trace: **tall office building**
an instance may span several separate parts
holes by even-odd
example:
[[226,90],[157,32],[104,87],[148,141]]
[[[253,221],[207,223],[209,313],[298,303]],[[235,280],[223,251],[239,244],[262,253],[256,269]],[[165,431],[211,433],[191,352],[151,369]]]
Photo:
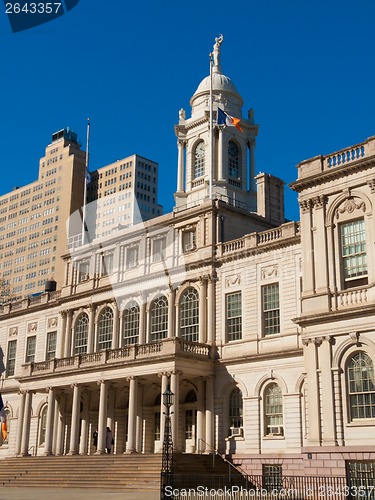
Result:
[[[68,252],[67,242],[80,244],[82,240],[82,212],[84,193],[86,157],[78,141],[77,134],[67,128],[54,133],[44,155],[40,160],[38,179],[29,185],[18,188],[0,197],[0,257],[1,301],[15,300],[45,291],[46,281],[55,282],[59,289],[63,281],[64,267],[62,256]],[[91,181],[87,187],[86,222],[90,240],[109,235],[118,225],[130,225],[162,214],[162,208],[157,202],[158,190],[158,164],[137,155],[133,155],[129,157],[98,169],[91,173]]]

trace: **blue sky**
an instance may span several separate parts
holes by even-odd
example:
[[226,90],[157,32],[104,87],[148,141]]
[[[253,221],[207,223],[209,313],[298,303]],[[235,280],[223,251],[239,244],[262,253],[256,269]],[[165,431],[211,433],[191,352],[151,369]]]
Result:
[[[159,199],[167,212],[173,207],[173,193],[176,187],[177,151],[173,126],[178,122],[178,110],[182,107],[189,111],[189,100],[200,82],[209,72],[208,56],[217,35],[224,33],[221,59],[223,72],[232,79],[245,102],[243,112],[246,117],[248,107],[254,108],[256,121],[260,126],[256,152],[257,170],[276,174],[288,183],[296,179],[296,163],[319,154],[325,154],[362,141],[375,134],[374,63],[374,35],[375,2],[368,0],[353,1],[251,0],[233,2],[169,1],[80,0],[77,6],[59,19],[33,29],[13,34],[4,11],[0,12],[1,71],[0,90],[0,167],[2,174],[0,194],[37,179],[38,163],[53,132],[69,125],[85,143],[86,118],[91,117],[90,166],[92,170],[134,153],[140,154],[160,164]],[[286,216],[292,219],[299,219],[295,194],[286,192]]]

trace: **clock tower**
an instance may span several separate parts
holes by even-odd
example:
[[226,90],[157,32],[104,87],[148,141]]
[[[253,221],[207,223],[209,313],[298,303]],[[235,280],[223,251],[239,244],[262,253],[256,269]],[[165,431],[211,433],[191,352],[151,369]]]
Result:
[[[223,39],[221,35],[215,41],[213,52],[210,56],[210,75],[202,80],[190,101],[192,117],[188,118],[182,108],[179,113],[179,123],[174,127],[178,140],[178,171],[177,190],[175,194],[176,209],[193,206],[211,198],[218,199],[251,212],[256,212],[255,161],[255,144],[258,128],[254,121],[254,112],[250,108],[245,119],[242,115],[243,100],[231,79],[223,74],[220,63],[220,50]],[[227,116],[226,125],[218,124],[217,116],[219,107]],[[237,125],[229,126],[231,117],[241,119]]]

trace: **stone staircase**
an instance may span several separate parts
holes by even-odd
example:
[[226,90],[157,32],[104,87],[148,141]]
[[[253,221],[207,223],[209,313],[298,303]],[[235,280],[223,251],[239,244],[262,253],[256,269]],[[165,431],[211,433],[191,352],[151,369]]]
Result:
[[71,488],[100,489],[144,491],[160,491],[161,454],[133,454],[131,455],[105,455],[77,456],[8,458],[0,461],[0,488],[6,487]]

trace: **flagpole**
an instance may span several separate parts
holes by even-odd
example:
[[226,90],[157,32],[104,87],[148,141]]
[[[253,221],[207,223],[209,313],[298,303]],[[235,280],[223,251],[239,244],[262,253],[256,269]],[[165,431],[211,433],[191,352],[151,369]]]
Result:
[[88,118],[87,121],[86,147],[85,168],[84,190],[83,201],[82,226],[82,240],[81,244],[83,245],[85,242],[85,227],[86,211],[86,207],[87,185],[87,181],[89,162],[89,150],[90,128],[90,118]]
[[212,75],[213,57],[213,53],[210,53],[210,85],[209,108],[209,139],[210,155],[209,178],[209,199],[212,200],[213,196],[213,137],[213,80]]

